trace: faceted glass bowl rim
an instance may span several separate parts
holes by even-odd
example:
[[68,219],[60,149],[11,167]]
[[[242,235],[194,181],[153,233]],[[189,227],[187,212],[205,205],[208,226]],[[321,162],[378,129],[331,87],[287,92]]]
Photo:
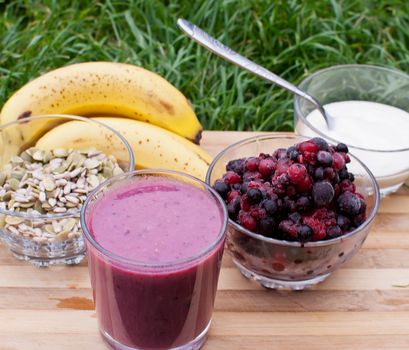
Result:
[[[127,151],[129,158],[129,164],[128,171],[134,170],[135,164],[134,155],[131,147],[127,140],[117,131],[113,128],[107,125],[102,122],[85,117],[67,114],[43,114],[41,115],[31,116],[26,118],[20,119],[0,126],[0,133],[5,129],[11,126],[21,124],[27,123],[28,121],[35,120],[55,118],[56,119],[66,119],[68,123],[68,121],[72,121],[76,120],[99,125],[107,129],[112,132],[115,136],[119,138],[125,147]],[[76,209],[76,212],[66,213],[44,214],[37,215],[20,212],[11,211],[4,209],[0,209],[0,214],[9,216],[13,216],[22,218],[30,220],[39,220],[43,219],[47,220],[69,218],[74,217],[78,217],[81,209]]]
[[[380,66],[373,65],[359,64],[348,64],[344,65],[337,65],[322,69],[317,71],[303,79],[298,86],[302,90],[304,91],[306,85],[313,79],[318,77],[322,74],[341,69],[349,69],[376,70],[395,75],[397,75],[407,80],[409,85],[409,75],[399,70]],[[344,141],[340,140],[337,140],[325,134],[321,131],[316,128],[307,120],[305,115],[300,111],[300,105],[299,101],[304,98],[298,96],[294,96],[294,113],[299,116],[306,125],[317,134],[329,140],[334,143],[339,143]],[[400,149],[381,150],[362,147],[355,146],[351,144],[348,144],[350,147],[361,150],[372,152],[387,153],[398,152],[402,152],[409,151],[409,147],[404,148]]]
[[[213,188],[201,180],[188,174],[173,170],[159,169],[145,169],[143,170],[136,170],[117,175],[108,179],[93,190],[88,196],[81,209],[80,221],[82,230],[88,242],[101,254],[115,263],[123,263],[138,268],[174,268],[198,261],[214,250],[224,238],[227,229],[228,217],[227,209],[223,200]],[[131,179],[135,177],[147,176],[145,175],[158,176],[175,176],[187,179],[203,187],[203,190],[211,194],[214,198],[215,203],[217,203],[222,211],[223,221],[220,230],[213,243],[201,251],[193,255],[186,258],[172,261],[167,261],[159,263],[148,263],[123,257],[108,250],[98,243],[91,234],[88,229],[85,218],[85,213],[92,199],[105,188],[110,185],[123,180]]]
[[[364,163],[362,162],[356,157],[351,154],[349,155],[362,166],[369,178],[374,189],[375,201],[374,206],[370,214],[364,223],[352,231],[339,237],[327,240],[312,242],[305,242],[305,243],[282,240],[266,237],[248,230],[229,218],[228,220],[230,225],[237,230],[255,239],[276,245],[292,247],[313,247],[328,246],[342,241],[360,232],[370,225],[377,213],[380,203],[380,193],[378,184],[374,176]],[[252,137],[239,141],[227,147],[223,150],[215,157],[210,165],[206,175],[206,183],[210,185],[210,177],[215,166],[221,157],[226,153],[233,149],[243,145],[258,142],[262,142],[266,140],[275,139],[297,140],[300,141],[310,139],[307,137],[297,135],[283,136],[265,134]]]

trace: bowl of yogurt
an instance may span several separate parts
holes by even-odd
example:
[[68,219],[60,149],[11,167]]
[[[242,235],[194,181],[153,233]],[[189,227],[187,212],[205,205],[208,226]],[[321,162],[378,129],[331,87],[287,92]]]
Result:
[[334,121],[333,126],[329,129],[321,114],[311,103],[304,99],[296,96],[294,102],[294,116],[295,132],[300,135],[311,137],[317,136],[322,137],[333,143],[345,143],[349,148],[350,152],[363,161],[373,173],[379,185],[382,196],[396,191],[409,177],[409,75],[397,70],[369,65],[340,65],[318,71],[305,79],[300,83],[299,87],[317,99]]

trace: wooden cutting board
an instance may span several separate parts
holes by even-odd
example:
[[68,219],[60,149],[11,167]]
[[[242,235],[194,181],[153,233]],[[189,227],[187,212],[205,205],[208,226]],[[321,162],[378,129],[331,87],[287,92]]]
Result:
[[[223,263],[212,326],[204,350],[292,350],[363,349],[367,350],[386,349],[409,349],[409,190],[401,189],[398,193],[383,200],[372,230],[359,254],[324,282],[310,290],[299,292],[282,292],[266,290],[241,276],[226,253]],[[72,267],[56,267],[40,269],[14,259],[4,246],[0,245],[0,350],[78,350],[109,349],[99,336],[86,263]],[[203,147],[213,154],[230,144],[256,133],[226,132],[205,132],[203,138]]]

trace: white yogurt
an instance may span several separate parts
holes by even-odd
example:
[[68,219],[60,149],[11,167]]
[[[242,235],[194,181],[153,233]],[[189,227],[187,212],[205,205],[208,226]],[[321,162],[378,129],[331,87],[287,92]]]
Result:
[[[326,110],[332,117],[336,119],[334,128],[329,130],[321,114],[316,110],[310,113],[306,118],[313,126],[324,134],[334,139],[356,147],[379,150],[393,150],[409,148],[409,113],[401,109],[387,105],[373,102],[363,101],[343,101],[328,104],[324,106]],[[364,162],[377,178],[393,176],[402,172],[409,171],[409,152],[392,152],[388,153],[378,152],[370,152],[350,147],[350,152]],[[296,131],[300,134],[310,136],[317,136],[314,132],[307,127],[302,121],[298,120],[296,127]]]

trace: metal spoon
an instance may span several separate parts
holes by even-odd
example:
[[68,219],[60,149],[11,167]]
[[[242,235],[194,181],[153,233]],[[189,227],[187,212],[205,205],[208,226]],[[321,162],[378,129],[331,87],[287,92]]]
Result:
[[177,23],[181,30],[191,38],[212,52],[228,61],[237,65],[257,75],[262,78],[279,86],[311,102],[320,112],[323,116],[329,129],[332,129],[334,125],[334,118],[328,115],[328,114],[323,107],[315,98],[298,88],[294,85],[261,66],[239,54],[223,44],[211,36],[195,25],[184,19],[178,19]]

